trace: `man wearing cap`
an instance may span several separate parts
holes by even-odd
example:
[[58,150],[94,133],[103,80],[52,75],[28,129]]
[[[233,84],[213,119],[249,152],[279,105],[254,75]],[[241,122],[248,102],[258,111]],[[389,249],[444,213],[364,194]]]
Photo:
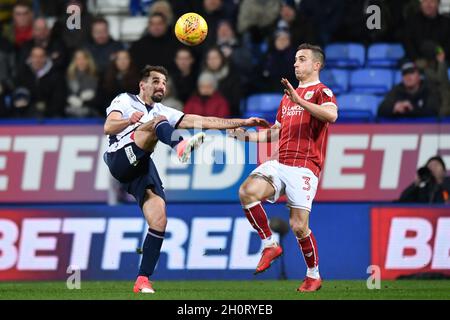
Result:
[[417,66],[412,62],[406,62],[401,66],[402,78],[402,82],[392,88],[390,92],[385,97],[379,107],[378,112],[379,117],[397,118],[412,117],[429,117],[438,116],[441,102],[440,96],[436,88],[431,86],[426,80],[422,79]]

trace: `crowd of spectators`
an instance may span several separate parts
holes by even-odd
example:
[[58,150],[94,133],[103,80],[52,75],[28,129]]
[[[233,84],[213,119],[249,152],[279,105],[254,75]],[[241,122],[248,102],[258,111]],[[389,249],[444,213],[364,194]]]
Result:
[[[380,106],[379,111],[380,116],[424,116],[450,113],[450,94],[447,72],[450,55],[450,19],[446,10],[449,1],[439,0],[244,0],[176,0],[130,1],[130,13],[148,15],[148,25],[143,27],[141,39],[127,43],[111,37],[107,19],[88,11],[88,0],[2,0],[0,7],[0,118],[72,118],[103,117],[105,109],[115,96],[125,91],[137,94],[140,69],[147,64],[164,66],[170,71],[169,93],[165,103],[178,109],[205,115],[239,116],[241,99],[251,94],[261,92],[283,92],[279,80],[283,76],[295,83],[293,66],[296,47],[303,42],[325,45],[334,42],[357,42],[367,45],[376,42],[398,42],[403,44],[409,61],[402,66],[403,83],[392,89]],[[191,11],[198,12],[208,21],[209,31],[206,41],[201,46],[187,47],[178,42],[173,33],[173,25],[179,15]],[[367,17],[366,8],[373,3],[381,8],[381,29],[369,30],[366,25]],[[80,30],[67,28],[67,5],[76,4],[81,9]],[[51,27],[48,23],[49,16],[56,20]],[[439,6],[445,9],[439,14]]]

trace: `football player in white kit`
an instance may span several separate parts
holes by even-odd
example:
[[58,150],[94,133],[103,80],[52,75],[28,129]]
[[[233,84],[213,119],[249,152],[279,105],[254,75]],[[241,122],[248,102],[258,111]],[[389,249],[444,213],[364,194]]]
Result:
[[165,106],[161,102],[165,95],[168,73],[166,69],[160,66],[146,66],[142,71],[141,80],[139,84],[140,91],[138,95],[123,93],[117,96],[106,110],[107,117],[104,127],[104,132],[109,138],[109,146],[104,155],[104,159],[111,173],[121,184],[124,189],[135,197],[142,210],[149,227],[147,235],[143,245],[143,255],[137,279],[133,288],[133,292],[155,293],[148,278],[152,275],[159,257],[167,223],[164,190],[156,168],[150,156],[159,140],[170,146],[176,151],[180,161],[185,162],[190,158],[190,153],[203,142],[205,135],[202,131],[185,140],[174,130],[178,128],[223,129],[230,129],[245,126],[258,126],[269,127],[267,121],[258,118],[240,119],[226,119],[187,114]]

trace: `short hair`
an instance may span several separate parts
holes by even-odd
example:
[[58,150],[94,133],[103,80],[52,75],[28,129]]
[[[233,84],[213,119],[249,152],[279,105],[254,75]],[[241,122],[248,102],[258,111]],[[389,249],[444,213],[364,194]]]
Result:
[[13,10],[14,9],[17,7],[25,7],[29,9],[31,11],[33,10],[32,6],[29,1],[21,0],[17,1],[13,6]]
[[141,77],[140,81],[147,81],[150,76],[150,73],[153,72],[157,72],[164,75],[166,78],[167,80],[168,76],[168,72],[167,69],[162,66],[156,66],[146,65],[141,71]]
[[300,45],[299,45],[297,49],[298,50],[311,50],[315,59],[318,60],[321,64],[321,68],[322,70],[325,65],[325,54],[321,47],[316,45],[313,45],[308,43],[304,43]]
[[94,18],[92,22],[92,25],[99,23],[102,23],[107,25],[108,26],[109,24],[107,20],[103,17],[102,16],[98,16]]
[[148,19],[149,22],[153,17],[161,17],[166,25],[167,23],[168,25],[168,20],[166,16],[163,14],[159,12],[155,12],[151,13]]

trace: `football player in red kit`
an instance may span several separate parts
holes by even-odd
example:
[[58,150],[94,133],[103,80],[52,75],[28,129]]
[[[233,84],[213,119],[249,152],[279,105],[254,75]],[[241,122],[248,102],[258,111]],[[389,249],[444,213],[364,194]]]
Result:
[[319,260],[317,244],[313,233],[309,227],[309,217],[314,197],[317,189],[319,176],[324,163],[327,142],[328,126],[337,120],[337,107],[335,97],[330,89],[320,82],[319,73],[324,65],[324,53],[320,47],[308,44],[301,44],[296,52],[294,68],[299,84],[295,90],[286,78],[281,80],[285,88],[285,94],[280,103],[276,118],[276,123],[269,129],[252,132],[247,132],[241,128],[230,130],[229,135],[240,140],[262,142],[279,140],[279,146],[277,156],[257,167],[243,183],[239,191],[239,197],[247,218],[262,240],[264,248],[255,273],[259,273],[265,271],[275,259],[282,255],[282,248],[273,238],[266,214],[261,201],[275,202],[282,194],[287,196],[287,205],[290,210],[290,226],[295,235],[307,266],[307,273],[303,282],[297,290],[303,292],[320,290],[322,282],[319,272],[318,264]]

